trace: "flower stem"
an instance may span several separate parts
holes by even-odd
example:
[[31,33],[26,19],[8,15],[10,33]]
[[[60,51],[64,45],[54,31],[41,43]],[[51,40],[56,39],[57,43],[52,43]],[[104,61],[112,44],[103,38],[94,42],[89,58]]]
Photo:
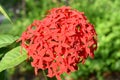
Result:
[[65,1],[65,5],[68,6],[69,6],[69,0],[63,0]]
[[46,74],[44,70],[42,70],[45,80],[48,80]]

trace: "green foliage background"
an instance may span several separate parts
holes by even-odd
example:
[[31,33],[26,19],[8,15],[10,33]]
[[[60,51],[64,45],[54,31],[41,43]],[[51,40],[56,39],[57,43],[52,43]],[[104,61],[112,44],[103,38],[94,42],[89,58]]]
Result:
[[[79,70],[70,74],[70,75],[63,74],[62,77],[67,76],[68,80],[71,78],[74,80],[80,80],[81,78],[84,80],[88,80],[91,74],[93,74],[96,78],[98,80],[103,80],[105,79],[103,74],[106,72],[120,72],[120,15],[120,4],[119,0],[69,0],[69,5],[73,8],[85,13],[91,23],[94,24],[95,28],[97,32],[98,38],[98,48],[96,52],[95,53],[95,57],[93,60],[89,58],[83,66],[83,64],[79,64]],[[59,7],[65,5],[65,0],[8,0],[12,2],[8,4],[8,2],[4,0],[1,0],[0,3],[6,10],[8,15],[10,16],[13,22],[13,24],[11,24],[8,20],[4,20],[0,26],[0,56],[1,58],[12,50],[20,44],[15,42],[15,41],[17,38],[14,37],[19,37],[24,30],[25,30],[27,26],[33,22],[33,20],[38,19],[43,19],[47,11],[48,10],[54,7]],[[32,72],[33,68],[31,68],[29,64],[24,62],[18,66],[21,72],[30,71]],[[11,75],[15,74],[16,67],[11,69],[12,68],[6,70],[0,73],[0,76],[3,72],[4,75],[7,71],[7,78],[9,78],[8,80],[10,79]],[[8,38],[3,37],[1,37],[5,35],[10,35],[13,36]],[[27,68],[23,68],[24,65]],[[12,41],[10,41],[11,39],[12,37]],[[37,80],[36,78],[33,80]],[[6,43],[3,42],[7,41],[6,42]],[[2,48],[1,46],[2,43]]]

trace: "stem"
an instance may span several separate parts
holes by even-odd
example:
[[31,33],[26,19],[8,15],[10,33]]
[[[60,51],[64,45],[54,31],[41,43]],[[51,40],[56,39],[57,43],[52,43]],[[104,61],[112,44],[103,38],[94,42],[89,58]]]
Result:
[[26,15],[26,4],[25,0],[22,0],[22,5],[23,13],[23,17],[27,16]]
[[42,70],[45,80],[48,80],[46,74],[44,70]]
[[69,6],[69,0],[65,0],[65,5],[68,6]]

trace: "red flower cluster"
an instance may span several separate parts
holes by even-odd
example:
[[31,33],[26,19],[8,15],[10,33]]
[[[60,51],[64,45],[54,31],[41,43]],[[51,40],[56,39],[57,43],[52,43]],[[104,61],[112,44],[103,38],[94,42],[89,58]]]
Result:
[[79,62],[83,62],[84,64],[85,59],[89,56],[93,58],[94,56],[94,49],[95,51],[97,47],[97,43],[95,37],[96,37],[96,33],[94,28],[93,25],[88,22],[86,17],[85,17],[83,12],[79,12],[75,10],[73,10],[69,7],[62,7],[60,8],[53,8],[53,9],[49,11],[48,15],[42,20],[36,20],[29,26],[28,27],[26,31],[24,32],[19,40],[20,41],[22,42],[21,45],[23,47],[28,51],[28,57],[31,57],[33,60],[31,64],[35,69],[35,73],[37,74],[38,69],[43,69],[43,70],[47,69],[48,71],[48,76],[51,77],[56,76],[58,80],[61,80],[60,75],[65,72],[68,73],[77,70],[77,65]]

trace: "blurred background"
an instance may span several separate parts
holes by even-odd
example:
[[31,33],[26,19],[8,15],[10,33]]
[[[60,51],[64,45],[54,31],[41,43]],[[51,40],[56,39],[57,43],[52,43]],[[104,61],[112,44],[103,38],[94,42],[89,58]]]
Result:
[[[26,27],[30,24],[35,20],[39,20],[45,17],[47,10],[48,10],[55,7],[59,7],[64,5],[68,5],[75,9],[80,10],[78,11],[84,12],[88,19],[92,24],[94,24],[96,31],[98,35],[98,48],[96,52],[95,53],[95,58],[93,59],[87,59],[84,65],[80,63],[79,65],[78,63],[79,69],[79,70],[72,73],[68,75],[66,74],[61,75],[61,77],[65,80],[120,80],[120,0],[0,0],[0,3],[12,20],[14,24],[11,24],[1,13],[0,16],[0,34],[10,34],[16,36],[20,36],[22,32],[26,29]],[[29,61],[24,61],[24,62],[14,68],[11,68],[5,71],[7,78],[7,80],[45,80],[42,71],[40,70],[38,75],[36,76],[35,77],[34,70],[31,66]],[[5,49],[0,49],[0,52],[6,52],[6,50],[8,50],[12,47],[16,46],[18,44],[12,43],[15,45],[9,46]],[[57,80],[54,78],[50,79],[47,80]]]

